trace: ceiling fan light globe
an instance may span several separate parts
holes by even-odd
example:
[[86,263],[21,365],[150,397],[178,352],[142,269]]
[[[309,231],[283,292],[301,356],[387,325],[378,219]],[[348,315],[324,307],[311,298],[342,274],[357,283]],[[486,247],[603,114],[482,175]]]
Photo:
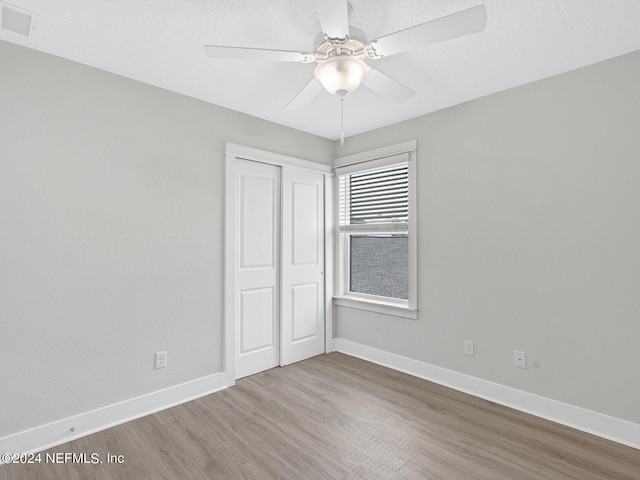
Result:
[[369,72],[369,67],[363,60],[350,56],[335,56],[320,62],[315,69],[314,75],[317,79],[329,93],[342,97],[346,96],[356,90]]

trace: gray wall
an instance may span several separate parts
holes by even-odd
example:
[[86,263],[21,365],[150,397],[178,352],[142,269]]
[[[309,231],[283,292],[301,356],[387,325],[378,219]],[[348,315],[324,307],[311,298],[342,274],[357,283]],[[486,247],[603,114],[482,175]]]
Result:
[[[418,289],[419,319],[415,321],[337,307],[337,336],[360,343],[635,422],[640,422],[640,347],[640,68],[640,51],[622,57],[494,95],[410,121],[347,139],[344,148],[335,148],[338,157],[411,139],[418,140]],[[513,349],[526,350],[530,367],[523,371],[512,366]],[[463,339],[476,340],[476,357],[463,356]]]
[[[321,162],[331,162],[333,146],[332,142],[81,65],[0,41],[0,371],[0,438],[5,435],[221,371],[222,357],[224,158],[226,140]],[[168,350],[169,369],[153,370],[153,353]]]

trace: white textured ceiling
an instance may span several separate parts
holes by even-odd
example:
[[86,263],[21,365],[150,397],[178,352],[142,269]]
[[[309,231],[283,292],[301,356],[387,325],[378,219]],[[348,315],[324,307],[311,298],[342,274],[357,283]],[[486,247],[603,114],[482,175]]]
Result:
[[[340,101],[323,90],[305,109],[291,111],[283,108],[312,78],[314,65],[213,59],[202,53],[205,43],[302,51],[313,51],[313,41],[321,29],[312,0],[1,0],[2,4],[14,5],[35,14],[30,38],[0,29],[0,39],[16,43],[334,140],[340,133]],[[398,105],[362,86],[345,100],[345,130],[347,136],[409,119],[463,102],[640,49],[640,0],[351,0],[350,24],[364,31],[371,39],[483,3],[489,15],[484,32],[369,62],[377,68],[415,90],[417,95]]]

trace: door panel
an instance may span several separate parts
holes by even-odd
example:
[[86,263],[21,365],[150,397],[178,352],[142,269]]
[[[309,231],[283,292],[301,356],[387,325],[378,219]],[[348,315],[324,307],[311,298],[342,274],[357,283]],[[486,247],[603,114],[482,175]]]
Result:
[[324,175],[317,173],[286,168],[282,169],[283,232],[282,237],[283,260],[282,269],[282,314],[281,365],[289,364],[323,353],[325,345],[324,304]]
[[277,366],[280,358],[279,331],[280,323],[279,298],[280,202],[280,167],[244,160],[236,160],[236,232],[238,255],[236,270],[236,378],[242,377]]
[[301,182],[294,179],[291,184],[291,199],[292,217],[291,232],[292,258],[291,262],[292,266],[313,266],[318,264],[318,237],[317,212],[320,186],[316,183],[310,184]]
[[239,173],[241,198],[240,203],[240,255],[241,269],[256,268],[274,268],[276,263],[274,257],[275,251],[273,243],[274,239],[273,235],[274,231],[275,217],[274,203],[276,192],[275,184],[277,179],[270,174],[261,174],[245,171]]
[[292,322],[291,342],[295,342],[307,339],[317,334],[318,291],[318,286],[315,282],[310,284],[291,286],[291,303],[292,317],[295,321]]
[[242,355],[267,348],[272,347],[276,341],[275,335],[277,328],[274,317],[264,316],[264,312],[274,312],[275,297],[273,288],[259,289],[247,290],[240,292],[240,317],[239,321],[240,331],[240,355]]

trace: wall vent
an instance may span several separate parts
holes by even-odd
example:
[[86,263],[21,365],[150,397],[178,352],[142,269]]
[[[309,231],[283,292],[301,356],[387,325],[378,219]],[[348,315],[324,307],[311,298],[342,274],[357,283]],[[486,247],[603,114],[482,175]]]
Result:
[[7,30],[17,33],[24,36],[29,36],[31,27],[32,16],[21,11],[2,5],[1,10],[1,28]]

